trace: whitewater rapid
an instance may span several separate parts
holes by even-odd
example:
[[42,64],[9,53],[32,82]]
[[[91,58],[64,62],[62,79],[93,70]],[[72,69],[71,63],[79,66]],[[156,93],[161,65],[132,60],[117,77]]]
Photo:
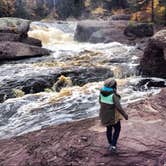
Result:
[[[76,68],[81,66],[86,67],[104,67],[110,69],[113,73],[118,83],[118,91],[122,97],[122,103],[125,109],[127,104],[147,97],[154,94],[159,93],[160,89],[158,88],[149,88],[145,85],[142,91],[135,89],[140,80],[146,79],[138,76],[137,69],[139,61],[140,50],[135,46],[130,46],[115,42],[105,44],[103,43],[96,44],[84,43],[79,43],[74,40],[74,34],[77,23],[75,22],[52,22],[48,23],[38,22],[32,22],[28,35],[41,40],[44,47],[49,49],[53,52],[50,56],[40,57],[8,62],[0,66],[0,79],[1,83],[8,81],[8,82],[23,79],[30,76],[40,76],[44,77],[57,68]],[[52,125],[98,116],[99,107],[98,98],[100,88],[102,87],[103,81],[94,81],[81,86],[75,85],[71,87],[63,88],[60,92],[46,91],[34,94],[28,94],[21,97],[6,100],[6,101],[0,104],[0,138],[2,139],[20,135]],[[161,79],[149,78],[156,81],[166,81]]]

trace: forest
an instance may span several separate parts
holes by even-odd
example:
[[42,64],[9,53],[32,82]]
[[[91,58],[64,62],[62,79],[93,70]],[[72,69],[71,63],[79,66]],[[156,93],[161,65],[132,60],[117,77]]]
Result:
[[166,166],[166,0],[0,0],[0,166]]
[[66,19],[70,17],[78,18],[82,19],[92,17],[92,18],[101,17],[107,17],[111,15],[118,14],[131,14],[131,20],[151,22],[154,22],[158,24],[165,24],[166,16],[166,0],[88,0],[82,1],[84,0],[73,0],[69,1],[65,0],[36,0],[32,1],[24,0],[26,1],[20,0],[0,0],[0,17],[19,17],[36,20],[52,17],[56,19]]

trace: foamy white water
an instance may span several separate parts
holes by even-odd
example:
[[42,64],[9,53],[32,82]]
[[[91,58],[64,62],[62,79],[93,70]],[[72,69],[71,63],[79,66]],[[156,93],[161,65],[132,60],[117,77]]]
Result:
[[[12,84],[12,81],[23,80],[30,76],[39,77],[37,76],[43,77],[47,76],[57,68],[80,66],[100,66],[109,68],[113,71],[114,75],[118,82],[118,90],[122,98],[122,103],[124,107],[129,103],[148,97],[151,94],[159,93],[160,89],[158,88],[153,88],[149,89],[144,85],[145,89],[144,91],[140,91],[135,88],[142,78],[140,76],[136,76],[136,68],[139,63],[137,55],[138,55],[138,50],[133,46],[124,45],[116,42],[104,44],[104,43],[95,44],[85,43],[79,43],[74,40],[74,33],[77,22],[54,22],[50,23],[34,22],[31,26],[29,36],[42,40],[43,47],[48,48],[54,52],[49,56],[37,58],[32,58],[24,60],[9,62],[0,66],[0,79],[1,83],[8,83]],[[7,138],[23,134],[32,131],[40,129],[43,127],[86,118],[98,116],[99,105],[98,100],[99,90],[102,86],[103,82],[98,81],[98,82],[89,83],[81,87],[75,86],[64,89],[62,89],[60,93],[54,92],[43,92],[35,94],[29,94],[19,98],[9,99],[0,104],[0,138]],[[149,78],[155,81],[166,81],[162,79]]]

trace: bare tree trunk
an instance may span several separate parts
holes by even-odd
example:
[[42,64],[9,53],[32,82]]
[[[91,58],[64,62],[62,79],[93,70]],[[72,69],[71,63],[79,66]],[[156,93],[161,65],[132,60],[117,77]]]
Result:
[[154,8],[154,0],[152,0],[151,3],[151,11],[152,9],[151,14],[151,21],[154,22],[155,21],[154,17],[155,19]]
[[164,2],[165,11],[164,16],[164,24],[166,27],[166,2]]

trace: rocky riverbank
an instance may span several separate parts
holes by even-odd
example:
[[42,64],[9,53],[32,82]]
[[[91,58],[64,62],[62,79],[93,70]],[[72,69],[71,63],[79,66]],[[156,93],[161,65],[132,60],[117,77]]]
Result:
[[31,38],[28,37],[27,33],[29,30],[31,21],[17,18],[10,18],[6,17],[4,18],[0,18],[0,58],[1,62],[5,60],[20,59],[30,57],[34,57],[38,56],[49,55],[49,50],[42,48],[41,47],[41,41],[37,39]]
[[166,143],[165,139],[166,135],[166,105],[165,101],[166,95],[166,89],[163,89],[158,95],[130,104],[126,109],[129,115],[129,120],[122,123],[122,130],[118,146],[118,154],[116,155],[110,154],[107,149],[107,141],[105,137],[105,129],[101,127],[98,119],[96,118],[88,119],[71,123],[67,123],[62,125],[50,127],[18,137],[7,140],[0,140],[0,165],[17,166],[46,166],[75,165],[85,166],[83,165],[92,166],[96,165],[127,166],[131,165],[152,166],[156,165],[159,166],[163,166],[166,162]]
[[142,75],[147,76],[159,77],[166,78],[166,29],[163,29],[158,32],[152,37],[151,38],[148,43],[144,52],[144,54],[140,64],[141,68]]
[[[85,165],[89,166],[100,165],[127,166],[139,165],[143,166],[152,165],[163,166],[166,158],[165,125],[166,116],[165,111],[166,107],[165,103],[166,89],[163,89],[160,94],[152,97],[150,94],[155,94],[160,90],[153,87],[166,87],[165,79],[145,78],[137,75],[137,68],[147,40],[153,33],[153,28],[151,24],[137,24],[131,26],[128,21],[101,21],[79,22],[75,32],[75,23],[59,22],[38,22],[34,23],[30,34],[41,38],[46,47],[52,50],[51,55],[34,58],[29,58],[34,56],[49,55],[49,50],[41,48],[41,41],[27,37],[27,33],[30,25],[30,21],[11,18],[3,18],[0,27],[0,40],[1,60],[9,59],[7,61],[3,61],[0,68],[0,107],[0,135],[2,140],[0,142],[0,165],[9,166],[42,166]],[[146,99],[131,104],[126,108],[129,115],[129,121],[123,121],[123,127],[118,147],[120,152],[113,157],[107,150],[107,144],[104,128],[100,126],[99,120],[96,118],[87,119],[87,118],[96,116],[99,105],[98,100],[98,93],[103,81],[109,77],[117,77],[118,89],[122,95],[122,103],[127,104],[146,97]],[[164,38],[154,35],[150,41],[154,39],[155,47],[151,47],[155,56],[150,56],[150,61],[155,62],[165,58],[163,53],[165,45]],[[145,50],[144,56],[145,67],[148,62],[149,55]],[[74,41],[74,31],[75,33],[75,39],[83,43]],[[156,43],[160,43],[161,47],[157,47]],[[157,50],[162,48],[162,53]],[[158,67],[159,65],[155,63],[154,66]],[[70,121],[75,121],[77,122],[66,123]],[[165,70],[160,70],[164,74]],[[79,121],[75,120],[86,119]]]
[[[0,31],[3,34],[0,38],[0,59],[2,64],[0,70],[1,74],[0,81],[1,79],[0,92],[0,102],[3,102],[8,99],[17,97],[18,91],[22,94],[36,93],[45,91],[46,88],[52,88],[54,84],[58,81],[58,78],[62,75],[69,77],[74,85],[79,85],[81,86],[89,82],[102,81],[109,77],[113,77],[114,74],[110,66],[117,63],[126,63],[130,61],[138,61],[131,58],[134,56],[139,56],[140,50],[133,51],[128,47],[119,43],[119,44],[105,46],[101,44],[99,51],[96,51],[95,44],[93,51],[84,49],[75,51],[69,48],[69,51],[63,51],[65,45],[70,47],[70,43],[63,43],[65,40],[68,32],[73,33],[75,29],[73,28],[76,23],[70,24],[66,22],[44,23],[37,23],[30,27],[30,21],[21,19],[11,18],[1,18],[0,21],[1,22]],[[99,34],[104,26],[106,31],[112,26],[111,34],[103,34],[103,40],[95,39],[96,43],[101,42],[105,42],[105,38],[110,38],[107,42],[123,40],[123,38],[127,44],[123,30],[128,26],[128,22],[119,21],[111,22],[102,21],[97,24],[97,21],[90,21],[86,28],[83,28],[82,32],[76,32],[75,36],[79,39],[82,36],[87,37],[93,36],[92,32],[96,30]],[[47,56],[49,53],[48,49],[41,48],[41,41],[33,38],[29,38],[27,34],[30,29],[31,31],[31,35],[38,36],[51,42],[52,47],[59,45],[58,41],[62,40],[61,48],[58,48],[53,51],[62,51],[58,53],[58,59],[54,58],[53,52],[50,56]],[[124,66],[119,69],[122,73],[120,77],[127,77],[136,72],[132,69],[128,70],[129,67]],[[37,56],[45,56],[35,61],[29,59]],[[77,29],[81,26],[86,27],[86,21],[81,24],[78,22]],[[74,43],[76,47],[80,44],[71,39],[71,43]],[[11,60],[25,59],[23,58],[30,58],[20,61],[13,61]],[[110,50],[110,53],[104,52],[105,48]],[[32,33],[33,29],[37,28],[36,32]],[[118,49],[118,55],[117,57],[115,49]],[[112,36],[113,32],[116,32],[113,38]],[[88,38],[84,42],[90,41]],[[107,67],[103,65],[107,63]],[[121,36],[118,36],[120,32]]]

